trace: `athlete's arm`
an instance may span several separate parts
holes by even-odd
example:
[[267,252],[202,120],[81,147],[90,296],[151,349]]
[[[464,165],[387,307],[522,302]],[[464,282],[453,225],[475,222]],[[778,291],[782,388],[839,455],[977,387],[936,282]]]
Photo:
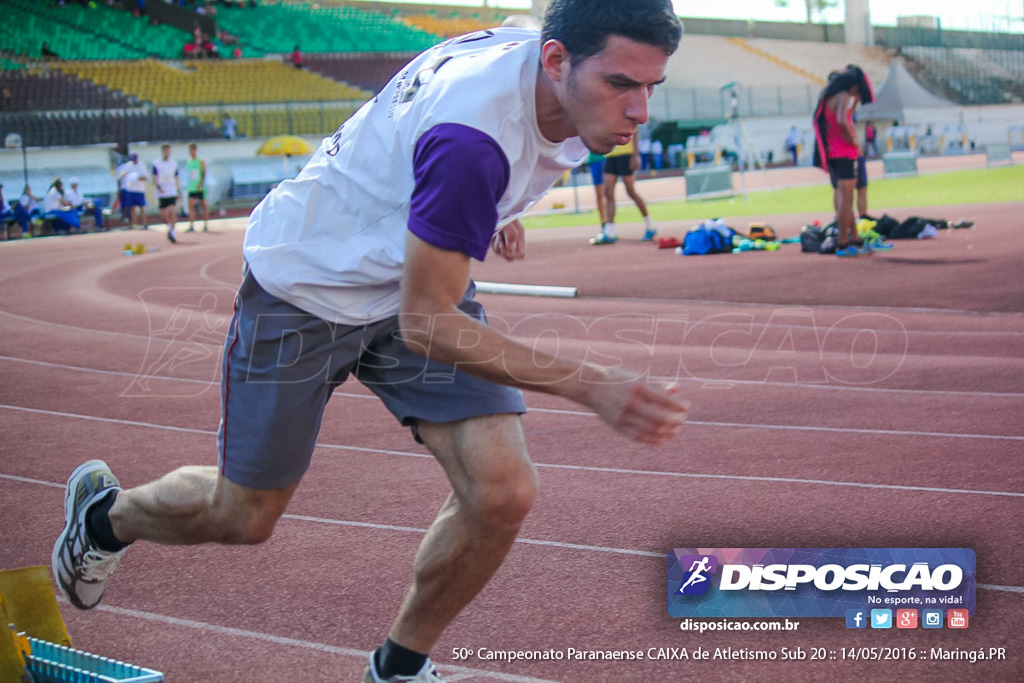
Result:
[[400,322],[403,339],[412,351],[497,383],[563,396],[594,410],[605,422],[629,437],[646,443],[659,443],[677,434],[685,418],[685,408],[671,396],[672,391],[664,387],[649,388],[631,373],[618,368],[607,368],[573,359],[554,356],[524,345],[460,311],[457,306],[463,299],[470,278],[470,257],[460,252],[438,248],[410,233],[407,237],[405,263],[402,281]]
[[[490,248],[499,216],[497,207],[509,183],[510,166],[499,145],[483,132],[461,125],[441,124],[422,135],[414,152],[413,169],[416,185],[411,198],[401,296],[400,323],[404,340],[416,352],[494,382],[564,396],[594,410],[608,423],[637,440],[656,443],[676,434],[685,416],[685,410],[664,388],[649,389],[624,369],[606,368],[576,360],[551,356],[520,343],[462,312],[458,307],[469,287],[471,259],[483,260]],[[522,227],[515,221],[501,232],[522,244]],[[515,246],[507,254],[520,253]]]

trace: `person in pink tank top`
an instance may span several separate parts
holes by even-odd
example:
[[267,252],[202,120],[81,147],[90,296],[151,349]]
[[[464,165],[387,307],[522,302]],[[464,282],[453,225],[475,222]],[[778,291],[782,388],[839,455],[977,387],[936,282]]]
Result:
[[834,192],[834,200],[838,225],[837,256],[857,256],[869,251],[857,236],[854,206],[854,195],[857,182],[860,152],[852,114],[861,102],[870,103],[874,98],[869,80],[860,68],[850,64],[842,71],[831,74],[828,84],[821,94],[815,113],[814,120],[817,141],[814,164],[829,173]]

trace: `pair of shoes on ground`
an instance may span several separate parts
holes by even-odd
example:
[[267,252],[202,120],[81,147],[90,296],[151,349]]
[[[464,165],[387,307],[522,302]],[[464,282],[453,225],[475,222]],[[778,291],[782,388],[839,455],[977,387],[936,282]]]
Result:
[[[600,245],[615,244],[618,240],[618,236],[612,236],[602,232],[602,233],[595,237],[590,239],[589,242],[592,245]],[[653,241],[658,232],[654,229],[647,229],[640,241],[643,242],[649,242]]]
[[835,252],[836,256],[842,258],[852,258],[871,254],[872,252],[864,246],[850,245],[845,247],[837,248]]
[[363,683],[443,683],[434,666],[429,659],[425,663],[418,673],[411,676],[394,676],[384,679],[377,674],[374,653],[371,653],[369,662],[364,672]]
[[63,594],[75,607],[85,610],[95,607],[102,599],[108,577],[115,569],[124,551],[110,552],[99,549],[88,536],[86,529],[86,517],[89,509],[112,492],[121,490],[118,480],[103,461],[91,460],[81,465],[72,472],[65,492],[65,527],[55,544],[52,556],[52,567],[54,575]]
[[893,249],[894,244],[879,238],[859,245],[851,245],[836,249],[836,255],[841,258],[848,258],[869,255],[877,251],[887,251]]

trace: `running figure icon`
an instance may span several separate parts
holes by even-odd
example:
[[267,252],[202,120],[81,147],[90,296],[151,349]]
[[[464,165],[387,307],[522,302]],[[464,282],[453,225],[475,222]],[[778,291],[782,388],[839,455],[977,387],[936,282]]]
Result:
[[691,572],[687,580],[680,586],[679,593],[685,593],[687,588],[692,585],[698,584],[709,580],[704,574],[712,569],[708,565],[710,557],[704,556],[698,561],[694,561],[691,565],[688,571]]

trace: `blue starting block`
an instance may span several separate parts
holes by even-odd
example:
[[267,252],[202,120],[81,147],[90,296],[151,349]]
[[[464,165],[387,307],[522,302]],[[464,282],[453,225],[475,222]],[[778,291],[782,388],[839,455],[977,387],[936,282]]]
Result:
[[154,670],[99,656],[72,648],[26,636],[30,651],[25,658],[25,668],[34,683],[150,683],[164,681],[164,675]]

